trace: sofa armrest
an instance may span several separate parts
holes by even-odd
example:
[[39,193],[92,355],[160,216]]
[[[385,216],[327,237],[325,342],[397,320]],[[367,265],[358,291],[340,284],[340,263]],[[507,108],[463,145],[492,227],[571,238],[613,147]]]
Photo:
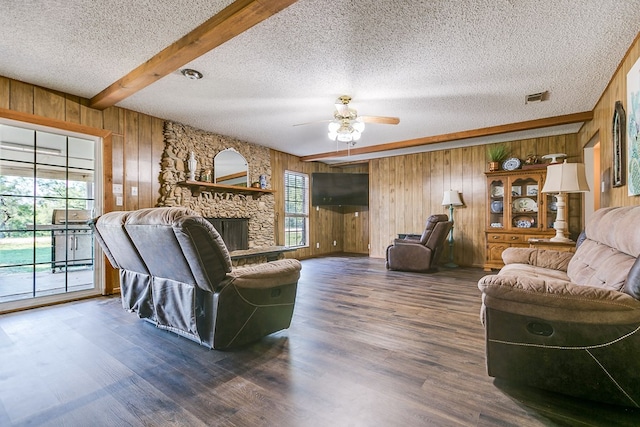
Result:
[[598,323],[619,323],[627,321],[640,321],[640,301],[622,292],[584,285],[580,285],[560,280],[547,280],[535,277],[498,275],[489,275],[484,277],[479,281],[478,286],[483,293],[483,303],[485,307],[512,313],[539,318],[575,322]]
[[300,276],[301,264],[297,259],[283,259],[276,261],[234,268],[227,276],[228,280],[225,284],[231,283],[237,287],[246,288],[261,289],[293,284],[297,283]]
[[503,261],[505,265],[518,263],[522,264],[526,264],[543,268],[547,268],[566,272],[569,262],[574,254],[571,252],[567,252],[534,248],[520,248],[513,247],[505,249],[502,253]]
[[399,244],[421,244],[419,238],[416,239],[412,238],[404,238],[402,239],[394,239],[393,243],[394,245]]

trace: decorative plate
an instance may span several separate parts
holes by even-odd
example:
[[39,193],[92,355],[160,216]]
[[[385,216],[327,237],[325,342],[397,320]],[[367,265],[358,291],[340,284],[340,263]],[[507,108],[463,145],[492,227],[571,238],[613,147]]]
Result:
[[517,158],[509,158],[503,162],[502,166],[504,170],[510,171],[518,169],[521,165],[521,161]]
[[530,228],[534,226],[535,220],[531,216],[521,215],[513,218],[513,225],[518,228]]
[[503,197],[504,195],[504,187],[502,186],[495,186],[491,188],[491,196],[494,197]]
[[517,213],[526,212],[538,212],[538,207],[536,201],[530,198],[519,198],[513,201],[513,211]]
[[503,202],[501,201],[496,200],[496,201],[491,202],[491,212],[494,213],[502,213],[503,211]]

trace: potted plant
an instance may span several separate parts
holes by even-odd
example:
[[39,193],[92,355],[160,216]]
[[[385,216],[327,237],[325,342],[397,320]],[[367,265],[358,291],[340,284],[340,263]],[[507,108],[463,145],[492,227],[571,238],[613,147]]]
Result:
[[499,144],[488,147],[487,151],[487,155],[489,160],[489,171],[494,172],[499,170],[501,162],[506,159],[509,153],[507,146],[504,144]]

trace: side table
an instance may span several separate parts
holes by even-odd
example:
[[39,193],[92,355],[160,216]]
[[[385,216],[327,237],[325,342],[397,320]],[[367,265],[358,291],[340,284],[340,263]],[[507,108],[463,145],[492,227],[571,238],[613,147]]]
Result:
[[535,238],[531,238],[527,241],[529,242],[529,247],[534,248],[550,250],[562,251],[571,252],[575,252],[576,248],[576,242],[572,241],[568,242],[554,242],[549,239]]

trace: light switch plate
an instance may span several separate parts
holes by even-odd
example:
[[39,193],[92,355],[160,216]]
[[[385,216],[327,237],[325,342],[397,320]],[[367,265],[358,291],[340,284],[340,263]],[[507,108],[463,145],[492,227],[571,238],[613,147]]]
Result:
[[123,197],[121,196],[117,196],[116,199],[116,206],[122,206],[123,204]]
[[131,189],[131,195],[133,196],[137,196],[138,194],[138,187],[134,186],[132,186]]
[[115,194],[122,194],[123,192],[123,188],[122,184],[113,184],[113,188],[112,186],[113,192]]

